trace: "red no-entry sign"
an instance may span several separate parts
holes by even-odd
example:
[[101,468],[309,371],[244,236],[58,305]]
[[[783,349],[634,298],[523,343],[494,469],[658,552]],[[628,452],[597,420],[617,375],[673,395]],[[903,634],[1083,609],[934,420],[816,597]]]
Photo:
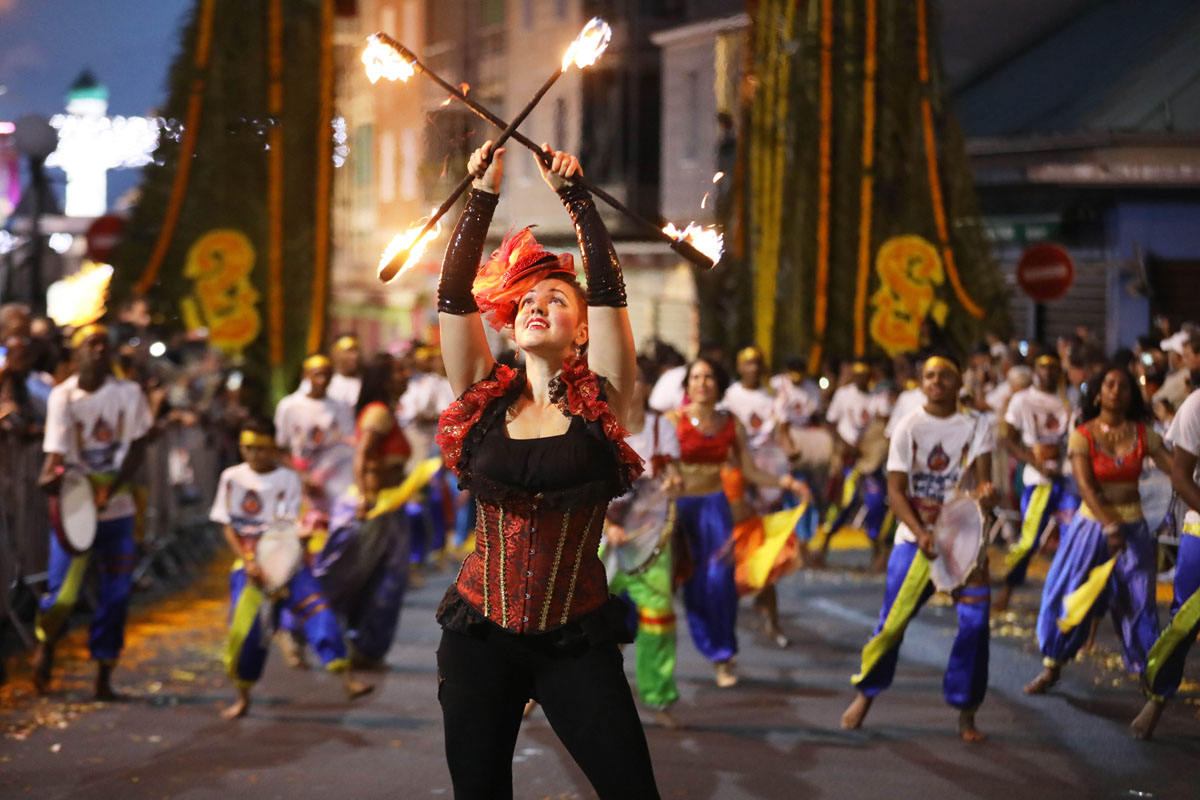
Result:
[[123,235],[126,223],[125,217],[117,215],[106,215],[98,218],[90,225],[86,232],[87,252],[87,257],[94,261],[107,263]]
[[1075,267],[1071,258],[1065,249],[1054,244],[1040,243],[1029,247],[1022,255],[1017,265],[1016,276],[1019,286],[1030,298],[1037,302],[1046,302],[1058,299],[1067,293],[1073,282],[1075,275]]

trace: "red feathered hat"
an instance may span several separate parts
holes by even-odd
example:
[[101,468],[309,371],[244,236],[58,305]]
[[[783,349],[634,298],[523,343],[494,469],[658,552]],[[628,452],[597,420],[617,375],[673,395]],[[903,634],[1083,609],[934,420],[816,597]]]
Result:
[[473,285],[473,293],[480,312],[497,331],[514,324],[520,299],[537,283],[554,273],[565,273],[573,277],[575,273],[572,254],[553,254],[542,248],[533,235],[530,226],[515,233],[511,231],[478,272]]

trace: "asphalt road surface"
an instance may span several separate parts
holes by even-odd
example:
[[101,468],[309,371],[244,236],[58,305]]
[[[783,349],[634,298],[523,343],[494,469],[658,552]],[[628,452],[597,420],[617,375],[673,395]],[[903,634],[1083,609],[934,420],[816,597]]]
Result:
[[[838,554],[842,568],[788,575],[780,585],[780,605],[792,645],[782,651],[767,640],[748,602],[742,606],[738,687],[718,690],[710,667],[680,632],[678,676],[682,698],[673,710],[684,729],[664,729],[643,718],[663,798],[734,800],[754,798],[997,798],[1001,800],[1200,797],[1199,659],[1194,653],[1183,695],[1166,711],[1154,742],[1133,742],[1125,728],[1142,703],[1135,682],[1121,672],[1110,624],[1103,625],[1096,652],[1065,670],[1063,682],[1046,697],[1025,697],[1020,687],[1040,669],[1030,630],[1039,586],[1029,586],[1017,597],[1016,612],[993,620],[990,689],[977,721],[990,738],[983,744],[965,744],[955,736],[955,712],[941,700],[941,677],[956,622],[952,606],[928,605],[908,630],[894,687],[877,700],[862,731],[840,731],[837,721],[852,695],[848,680],[878,612],[883,580],[844,567],[866,561],[863,553]],[[377,691],[353,703],[344,700],[337,678],[318,670],[292,670],[274,651],[247,719],[227,723],[217,715],[234,693],[219,664],[227,601],[222,570],[215,567],[173,598],[139,603],[130,626],[128,654],[115,676],[125,701],[100,705],[90,701],[90,666],[82,658],[80,630],[64,643],[56,691],[44,701],[31,697],[27,671],[14,660],[0,710],[0,798],[317,798],[330,799],[451,797],[435,691],[436,605],[453,572],[429,572],[427,586],[411,591],[386,672],[370,674]],[[513,757],[516,798],[593,798],[594,794],[537,711],[525,722]],[[625,661],[632,680],[631,651]]]

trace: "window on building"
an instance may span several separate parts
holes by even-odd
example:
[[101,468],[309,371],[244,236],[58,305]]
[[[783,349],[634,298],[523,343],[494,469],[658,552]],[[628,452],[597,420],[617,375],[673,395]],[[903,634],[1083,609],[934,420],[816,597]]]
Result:
[[534,4],[533,0],[521,0],[521,24],[523,29],[527,31],[533,29],[534,23]]
[[461,36],[464,10],[462,0],[436,0],[427,4],[425,17],[426,23],[426,45],[436,45],[457,40]]
[[567,19],[568,7],[568,0],[555,0],[556,8],[556,17],[559,21],[563,21]]
[[480,11],[480,23],[484,26],[503,26],[505,21],[505,12],[506,0],[482,0]]
[[409,201],[418,199],[419,188],[418,177],[418,170],[420,154],[418,132],[413,129],[406,129],[401,132],[400,147],[400,172],[399,193],[401,198]]
[[394,134],[390,131],[384,131],[380,137],[379,200],[383,203],[389,203],[394,201],[396,197],[396,140]]

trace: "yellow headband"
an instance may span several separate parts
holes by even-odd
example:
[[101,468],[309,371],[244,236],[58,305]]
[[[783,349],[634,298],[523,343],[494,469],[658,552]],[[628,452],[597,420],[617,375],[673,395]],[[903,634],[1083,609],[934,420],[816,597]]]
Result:
[[1059,365],[1059,360],[1057,356],[1050,354],[1045,354],[1038,357],[1035,361],[1035,366],[1055,366]]
[[736,358],[736,362],[740,364],[744,362],[753,360],[764,361],[763,352],[758,348],[754,346],[749,346],[739,351]]
[[931,356],[924,361],[923,369],[934,368],[940,367],[949,369],[957,375],[961,375],[958,365],[948,358],[941,356]]
[[859,374],[870,373],[870,366],[864,362],[857,361],[851,365],[851,372],[854,374]]
[[73,334],[71,340],[71,345],[73,349],[79,347],[85,341],[95,335],[107,335],[108,330],[106,325],[94,323],[79,327]]
[[414,355],[418,359],[427,359],[429,358],[440,357],[441,353],[440,347],[436,346],[424,346],[417,348]]
[[327,356],[320,354],[316,354],[310,356],[304,360],[302,365],[305,372],[314,369],[330,368],[331,364],[330,360]]
[[255,446],[272,447],[276,444],[271,436],[249,430],[244,430],[240,432],[239,441],[239,445],[247,447]]
[[357,348],[359,347],[359,343],[356,337],[348,335],[336,340],[332,347],[333,351],[338,352]]

